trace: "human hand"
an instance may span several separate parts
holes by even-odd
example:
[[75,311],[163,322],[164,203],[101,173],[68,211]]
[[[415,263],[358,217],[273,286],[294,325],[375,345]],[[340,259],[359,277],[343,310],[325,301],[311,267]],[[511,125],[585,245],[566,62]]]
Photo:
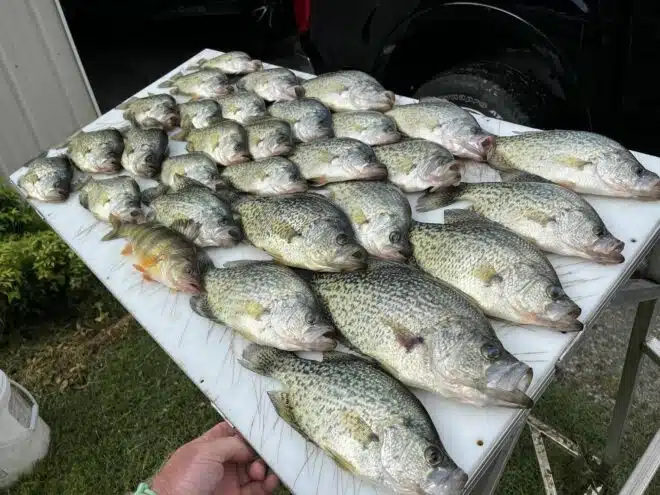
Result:
[[199,437],[177,449],[164,466],[153,478],[151,488],[159,495],[264,495],[271,494],[280,482],[274,474],[268,474],[264,462],[256,457],[255,453],[228,423],[221,422]]

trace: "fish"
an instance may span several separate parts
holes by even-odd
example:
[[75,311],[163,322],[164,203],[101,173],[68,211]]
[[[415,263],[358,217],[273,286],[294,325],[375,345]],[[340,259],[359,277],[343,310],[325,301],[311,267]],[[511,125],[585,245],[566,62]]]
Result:
[[198,251],[194,244],[177,232],[157,223],[149,222],[137,224],[129,223],[122,223],[118,217],[111,215],[110,220],[113,229],[103,237],[103,242],[119,238],[124,238],[128,242],[122,250],[122,255],[135,257],[137,262],[132,266],[141,273],[144,281],[156,281],[169,288],[176,291],[198,294],[202,289],[201,274],[204,268],[201,264]]
[[204,68],[197,71],[186,74],[179,72],[158,85],[159,88],[171,88],[170,92],[174,94],[183,94],[191,96],[195,99],[204,98],[212,98],[221,97],[233,92],[233,88],[229,81],[228,77],[221,70]]
[[303,82],[306,97],[316,98],[333,111],[338,112],[356,110],[373,110],[383,112],[389,111],[395,103],[395,94],[391,91],[385,90],[381,84],[373,77],[363,72],[354,70],[344,70],[322,74]]
[[511,231],[468,210],[456,210],[445,211],[445,224],[413,223],[409,233],[416,266],[438,279],[455,287],[474,299],[486,315],[515,323],[537,325],[567,332],[583,330],[583,325],[578,319],[582,309],[567,296],[556,272],[544,254],[531,243]]
[[387,169],[377,159],[372,148],[358,140],[347,138],[333,138],[324,140],[319,140],[297,145],[288,157],[291,161],[297,165],[304,177],[314,185],[319,186],[334,182],[362,179],[369,180],[381,180],[387,178]]
[[290,154],[293,147],[291,129],[288,123],[283,120],[270,117],[266,117],[252,122],[245,126],[248,140],[248,148],[250,153],[254,159],[259,159]]
[[397,130],[396,123],[390,118],[382,113],[375,111],[351,111],[349,112],[342,112],[333,114],[333,129],[335,137],[345,137],[357,139],[368,145],[372,146],[390,144],[401,140],[401,135]]
[[168,136],[163,129],[157,128],[142,129],[137,127],[132,127],[124,133],[125,147],[121,158],[123,167],[133,174],[141,177],[152,178],[158,175],[161,169],[163,160],[167,157],[169,141]]
[[215,100],[209,99],[199,99],[180,104],[179,107],[181,115],[181,122],[180,126],[184,132],[183,134],[185,137],[185,131],[192,129],[200,129],[219,124],[223,119],[220,106]]
[[216,99],[221,108],[223,118],[233,120],[241,124],[245,124],[255,118],[263,117],[268,115],[265,102],[262,98],[250,91],[242,91]]
[[158,222],[181,234],[200,247],[216,247],[229,248],[235,246],[242,238],[241,229],[234,217],[230,204],[222,199],[211,190],[199,183],[182,176],[176,174],[172,188],[159,196],[144,200],[154,212],[150,219]]
[[217,69],[226,74],[235,75],[240,75],[261,70],[263,67],[262,61],[256,59],[252,59],[247,53],[240,51],[232,51],[209,59],[203,58],[198,59],[196,63],[187,68],[197,70],[201,68],[210,69]]
[[222,176],[232,187],[243,192],[265,196],[303,192],[307,190],[307,183],[294,163],[283,157],[277,156],[256,161],[247,162],[226,167],[223,171]]
[[145,214],[141,207],[141,193],[140,188],[136,181],[130,176],[118,176],[105,179],[91,179],[80,189],[79,200],[80,205],[91,212],[98,221],[109,222],[112,216],[117,218],[123,223],[139,223],[145,221]]
[[163,161],[160,178],[161,182],[168,186],[172,186],[175,174],[181,175],[196,180],[212,190],[226,189],[228,186],[227,182],[222,178],[215,162],[205,154],[200,152],[193,152],[171,157]]
[[71,161],[83,172],[113,174],[118,172],[122,169],[121,158],[124,148],[124,143],[122,135],[119,130],[112,128],[108,128],[100,130],[86,132],[82,131],[75,134],[67,143],[67,154]]
[[601,135],[584,131],[560,130],[549,130],[538,132],[527,132],[512,136],[497,137],[487,156],[489,164],[499,170],[518,170],[533,174],[577,192],[582,193],[624,198],[656,200],[660,199],[660,177],[655,173],[648,170],[637,160],[633,154],[616,141]]
[[489,321],[474,303],[459,291],[410,266],[394,261],[370,260],[367,270],[340,274],[313,274],[311,287],[329,312],[336,328],[347,341],[362,354],[374,359],[395,378],[404,384],[477,406],[500,406],[516,408],[530,408],[534,403],[525,393],[531,382],[533,374],[532,369],[508,352],[498,338]]
[[256,247],[264,250],[277,261],[284,265],[318,271],[349,271],[364,268],[367,255],[365,251],[356,241],[348,219],[342,211],[329,200],[318,194],[306,193],[296,193],[284,195],[265,197],[245,197],[236,202],[234,206],[240,216],[246,238]]
[[428,414],[419,400],[405,387],[377,367],[354,356],[333,351],[323,353],[323,361],[303,359],[292,353],[251,343],[243,352],[239,364],[255,373],[273,378],[281,382],[284,390],[273,390],[266,392],[278,415],[303,437],[324,450],[343,470],[400,494],[457,495],[462,492],[468,477],[448,455]]
[[45,202],[59,203],[67,200],[72,190],[73,172],[73,167],[66,156],[56,156],[52,157],[40,156],[31,160],[25,165],[28,169],[26,173],[19,178],[18,185],[28,198],[36,199]]
[[269,102],[294,100],[304,96],[304,90],[300,83],[297,76],[291,71],[285,68],[273,68],[253,72],[242,77],[236,84],[238,90],[245,90],[254,92],[260,97]]
[[134,125],[144,128],[157,127],[169,131],[178,126],[180,122],[180,115],[176,100],[170,94],[150,94],[145,97],[131,97],[116,108],[123,111],[123,117]]
[[250,160],[247,141],[247,137],[245,129],[237,123],[230,120],[226,120],[217,125],[202,129],[191,129],[186,138],[187,143],[186,150],[190,152],[197,151],[202,152],[221,165],[226,166]]
[[598,214],[589,203],[576,193],[558,185],[534,182],[486,182],[465,184],[423,195],[418,200],[416,210],[422,212],[446,206],[455,201],[464,200],[470,201],[475,212],[491,220],[500,224],[531,242],[544,251],[561,255],[578,257],[604,264],[619,264],[626,260],[622,254],[625,244],[611,234]]
[[205,292],[191,297],[190,304],[194,312],[211,320],[228,326],[250,341],[288,351],[326,351],[336,348],[336,340],[328,335],[333,333],[334,329],[323,313],[310,288],[292,269],[267,261],[242,260],[226,263],[224,267],[207,271],[203,277]]
[[396,120],[395,121],[399,130],[408,137],[426,139],[441,145],[454,155],[458,157],[481,161],[485,161],[488,152],[493,145],[494,137],[482,129],[474,117],[464,109],[447,100],[437,99],[435,100],[406,105],[397,105],[385,114]]
[[373,150],[378,161],[386,166],[389,180],[403,191],[408,193],[428,190],[432,191],[454,185],[458,185],[461,179],[460,164],[449,151],[437,144],[423,139],[407,139],[396,143],[374,147]]
[[373,181],[353,181],[327,185],[329,198],[345,212],[349,219],[358,241],[370,255],[380,258],[395,260],[405,260],[410,256],[411,250],[408,238],[408,233],[411,223],[411,209],[409,201],[397,187],[389,183]]
[[272,104],[268,110],[273,117],[279,118],[287,121],[291,127],[294,140],[298,142],[307,142],[319,139],[333,137],[332,120],[332,115],[327,107],[317,100],[309,98],[302,98],[297,100],[276,102]]

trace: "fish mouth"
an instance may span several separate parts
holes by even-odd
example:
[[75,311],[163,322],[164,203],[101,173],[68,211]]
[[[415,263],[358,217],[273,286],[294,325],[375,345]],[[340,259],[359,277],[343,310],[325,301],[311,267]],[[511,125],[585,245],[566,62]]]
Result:
[[571,300],[567,298],[562,300],[553,301],[542,314],[532,314],[530,323],[543,326],[565,332],[575,332],[583,330],[584,324],[577,319],[581,313],[581,308]]
[[368,255],[365,249],[360,246],[355,245],[353,246],[347,246],[339,252],[337,254],[333,263],[331,263],[328,271],[342,272],[346,272],[360,270],[366,268],[366,264]]
[[282,142],[284,143],[279,143],[271,149],[271,155],[284,155],[288,154],[292,151],[293,147],[291,143],[286,142]]
[[428,495],[449,495],[461,493],[467,482],[469,476],[461,469],[457,467],[453,469],[436,469],[430,472],[424,481],[420,484],[420,488],[423,494]]
[[280,95],[279,101],[291,101],[300,98],[304,97],[305,93],[305,89],[299,85],[295,85],[293,86],[289,86],[284,89]]
[[361,169],[356,179],[373,180],[382,180],[387,178],[387,169],[380,163],[377,162],[368,164]]
[[198,294],[202,292],[202,284],[198,281],[190,280],[188,281],[180,281],[177,285],[176,289],[182,292],[185,292],[193,294]]
[[206,243],[209,247],[212,246],[224,248],[230,248],[236,246],[242,239],[242,235],[241,230],[237,227],[233,226],[228,228],[220,230],[217,233],[211,241],[211,242]]
[[51,202],[61,202],[67,199],[69,195],[68,189],[64,188],[54,188],[50,190],[44,197],[44,201]]
[[656,200],[660,199],[660,179],[654,182],[656,183],[649,189],[648,190],[647,194],[644,194],[645,197],[651,200]]
[[227,165],[231,165],[239,163],[243,163],[249,161],[250,161],[250,157],[248,153],[244,151],[243,151],[235,153],[229,156],[226,161]]
[[431,173],[430,177],[431,187],[429,188],[429,192],[434,192],[440,189],[458,185],[460,183],[462,176],[460,171],[461,165],[459,161],[455,161],[437,170],[436,173]]
[[478,161],[485,161],[488,154],[495,144],[495,137],[491,135],[477,135],[465,141],[460,142],[459,148],[461,149],[454,152],[455,155],[464,158],[472,159]]
[[103,161],[97,168],[97,172],[102,173],[114,173],[119,171],[122,167],[118,159],[113,158]]
[[318,325],[310,329],[305,332],[299,350],[304,351],[320,351],[320,352],[333,350],[337,344],[336,340],[332,336],[334,333],[334,329],[328,325]]
[[514,363],[495,363],[488,367],[486,374],[487,387],[484,391],[485,395],[495,400],[497,404],[507,407],[526,408],[530,408],[534,405],[532,399],[525,394],[531,383],[533,376],[533,372],[531,368],[522,362]]
[[412,251],[411,247],[399,246],[386,246],[381,249],[376,253],[370,253],[375,256],[382,259],[394,261],[405,261],[412,255]]
[[217,88],[214,92],[214,96],[217,97],[221,97],[226,96],[232,93],[233,93],[233,88],[229,85],[225,86],[222,86]]
[[370,145],[380,145],[391,144],[397,142],[401,139],[401,134],[395,131],[389,131],[391,132],[386,132],[376,136],[371,140]]
[[364,110],[372,110],[384,112],[391,110],[395,103],[396,95],[391,91],[385,91],[378,94],[372,94],[356,101],[356,106]]
[[180,122],[180,118],[178,115],[174,114],[170,114],[165,117],[164,122],[164,127],[166,131],[170,131],[179,126]]
[[621,253],[625,247],[625,243],[611,235],[602,235],[587,252],[591,259],[601,264],[619,264],[625,261],[624,257]]
[[287,194],[294,193],[303,192],[307,191],[308,187],[306,182],[297,182],[289,184],[273,186],[274,194]]

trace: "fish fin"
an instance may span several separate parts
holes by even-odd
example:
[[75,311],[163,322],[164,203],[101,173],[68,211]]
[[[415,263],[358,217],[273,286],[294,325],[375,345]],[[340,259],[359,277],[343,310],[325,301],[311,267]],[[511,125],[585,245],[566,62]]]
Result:
[[169,138],[172,140],[181,142],[185,141],[187,136],[188,136],[190,130],[186,128],[180,128],[178,131],[170,135]]
[[395,336],[396,341],[409,352],[418,345],[424,344],[424,337],[415,335],[404,326],[387,318],[382,318],[383,323],[390,328]]
[[202,275],[206,274],[209,271],[215,268],[215,265],[213,261],[207,251],[202,248],[196,248],[197,261],[199,272]]
[[262,305],[258,301],[252,300],[246,300],[241,303],[241,310],[248,315],[256,320],[260,319],[268,310]]
[[141,194],[141,199],[142,203],[146,205],[150,205],[155,199],[165,194],[170,188],[170,187],[164,184],[160,184],[157,186],[145,189]]
[[327,178],[324,176],[314,178],[310,179],[307,180],[309,186],[312,187],[321,187],[327,184],[328,182]]
[[172,178],[172,187],[171,185],[173,191],[180,191],[188,187],[197,187],[207,189],[202,183],[198,181],[187,176],[176,173]]
[[138,264],[133,264],[133,267],[138,271],[142,273],[146,272],[145,271],[144,267]]
[[104,235],[101,240],[104,241],[112,240],[120,237],[121,224],[121,220],[115,214],[111,214],[109,218],[112,227],[111,231]]
[[502,182],[512,183],[523,182],[534,182],[551,183],[551,182],[537,175],[522,171],[518,170],[506,170],[504,171],[499,171]]
[[157,87],[160,88],[169,88],[173,86],[175,81],[179,79],[183,76],[183,72],[178,72],[166,80],[160,83]]
[[355,208],[351,213],[351,218],[356,224],[361,225],[369,222],[369,221],[366,215],[363,210],[359,208]]
[[282,391],[268,391],[267,393],[275,409],[279,416],[304,437],[308,440],[308,436],[303,432],[298,424],[294,414],[290,399],[290,393]]
[[550,222],[554,221],[554,217],[550,216],[543,212],[538,210],[529,210],[524,213],[524,217],[531,221],[539,224],[545,227]]
[[283,220],[276,220],[271,223],[271,228],[275,234],[277,234],[288,242],[291,242],[295,237],[300,235],[300,233],[288,223]]
[[116,109],[121,110],[126,110],[130,104],[137,100],[138,98],[134,96],[131,96],[131,97],[121,103],[115,107]]
[[478,266],[472,270],[472,275],[484,282],[485,286],[490,286],[492,283],[501,282],[502,278],[497,272],[495,268],[491,265],[487,264],[483,264]]
[[553,157],[555,161],[567,167],[576,169],[581,170],[587,165],[593,163],[590,161],[581,159],[571,155],[561,155]]
[[356,473],[357,471],[355,467],[348,461],[339,454],[331,449],[327,448],[325,449],[328,454],[335,462],[339,467],[350,473]]
[[198,315],[208,319],[215,320],[215,316],[214,316],[208,300],[208,296],[205,294],[195,295],[190,297],[189,303],[192,310]]
[[462,184],[430,193],[426,193],[419,197],[416,206],[416,211],[423,212],[431,211],[448,205],[456,201],[463,188]]
[[338,351],[328,351],[322,353],[322,362],[343,363],[359,361],[363,361],[362,357],[357,355]]
[[141,258],[139,264],[142,268],[146,270],[155,266],[161,261],[165,258],[161,255],[156,256],[152,255],[150,256],[145,256]]
[[199,234],[201,226],[199,223],[191,219],[180,219],[175,221],[168,227],[171,229],[181,234],[185,237],[191,240],[195,239]]
[[79,194],[79,201],[80,205],[84,207],[85,209],[89,209],[89,197],[87,192],[82,190]]
[[187,71],[195,71],[200,69],[204,63],[208,61],[208,59],[203,57],[202,57],[187,67],[186,68]]
[[368,270],[372,271],[380,269],[385,268],[399,267],[406,266],[405,264],[399,261],[390,260],[374,258],[369,258],[367,262]]
[[452,224],[466,222],[474,222],[493,223],[485,217],[475,211],[471,209],[461,209],[457,208],[455,209],[450,209],[444,210],[444,224]]
[[125,256],[128,256],[132,254],[133,252],[133,247],[131,243],[127,243],[121,251],[121,254]]
[[349,431],[350,436],[364,446],[373,441],[379,441],[379,437],[374,432],[371,428],[356,411],[345,411],[340,420],[345,428]]
[[142,272],[142,278],[144,281],[151,282],[155,281],[148,273],[144,272]]
[[225,262],[222,266],[224,268],[231,268],[236,267],[247,266],[257,264],[274,264],[274,261],[257,260],[245,259],[235,260]]
[[241,365],[255,373],[266,376],[270,376],[279,366],[282,362],[293,359],[298,359],[294,354],[273,348],[252,343],[245,348],[241,356],[238,360]]

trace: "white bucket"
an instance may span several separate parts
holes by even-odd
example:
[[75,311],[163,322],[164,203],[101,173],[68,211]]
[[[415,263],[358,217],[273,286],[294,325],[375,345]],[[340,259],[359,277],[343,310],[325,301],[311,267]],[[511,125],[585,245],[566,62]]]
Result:
[[48,450],[50,438],[50,430],[48,426],[39,416],[38,405],[32,395],[21,385],[11,380],[0,369],[0,489],[7,488],[12,484],[22,475],[30,471],[36,462],[45,456]]

